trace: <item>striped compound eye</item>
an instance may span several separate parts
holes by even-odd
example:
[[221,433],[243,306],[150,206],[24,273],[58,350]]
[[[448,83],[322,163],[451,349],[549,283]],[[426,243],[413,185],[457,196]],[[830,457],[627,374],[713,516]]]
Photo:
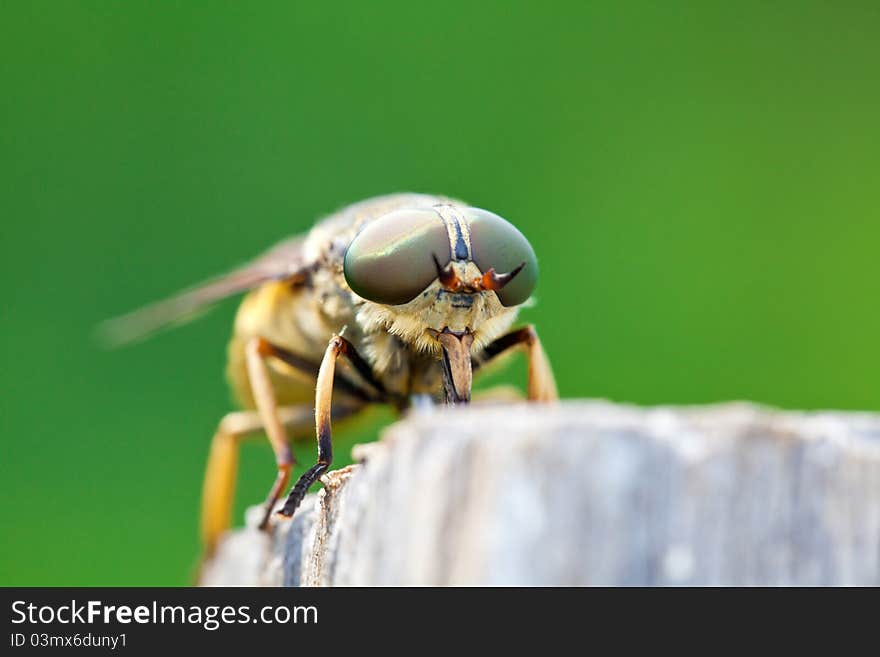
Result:
[[405,209],[392,212],[367,225],[354,239],[347,250],[344,259],[344,277],[350,288],[360,296],[373,302],[390,305],[404,304],[414,299],[438,277],[434,256],[445,266],[451,259],[450,243],[445,223],[435,210],[426,209]]
[[496,214],[477,208],[469,208],[463,211],[469,222],[472,259],[485,275],[490,269],[501,275],[515,273],[496,293],[503,306],[510,307],[524,303],[531,296],[537,282],[538,270],[536,255],[527,239],[516,227]]

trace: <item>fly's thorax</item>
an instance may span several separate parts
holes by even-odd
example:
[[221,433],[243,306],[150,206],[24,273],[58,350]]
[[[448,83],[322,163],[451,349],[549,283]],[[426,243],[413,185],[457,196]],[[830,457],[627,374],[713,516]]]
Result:
[[362,228],[389,213],[402,208],[429,208],[439,204],[454,205],[465,205],[461,202],[442,196],[412,193],[398,193],[373,198],[348,206],[317,223],[311,230],[303,249],[306,260],[312,262],[323,259],[339,262],[340,268],[345,250],[355,236]]

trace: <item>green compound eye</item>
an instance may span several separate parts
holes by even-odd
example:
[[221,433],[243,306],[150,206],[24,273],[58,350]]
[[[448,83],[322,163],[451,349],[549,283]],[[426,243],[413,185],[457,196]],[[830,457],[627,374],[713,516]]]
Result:
[[433,209],[405,209],[392,212],[367,225],[354,239],[347,250],[344,259],[344,277],[350,288],[360,296],[373,302],[390,305],[404,304],[416,298],[437,276],[437,269],[432,256],[437,257],[441,265],[447,264],[451,258],[448,234],[442,219]]
[[464,211],[469,220],[472,259],[484,274],[492,268],[499,274],[511,272],[525,262],[524,266],[509,283],[496,292],[502,304],[507,307],[523,304],[531,295],[535,287],[538,274],[537,260],[534,251],[526,238],[516,227],[498,215],[478,208],[469,208]]

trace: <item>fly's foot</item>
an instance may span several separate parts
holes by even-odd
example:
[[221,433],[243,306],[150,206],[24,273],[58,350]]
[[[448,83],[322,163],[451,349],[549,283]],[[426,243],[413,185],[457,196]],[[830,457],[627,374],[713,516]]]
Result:
[[266,502],[263,506],[262,520],[258,526],[258,530],[265,532],[269,532],[270,528],[270,519],[276,502]]
[[278,514],[287,518],[292,517],[294,513],[301,503],[310,487],[327,469],[330,464],[322,463],[318,463],[310,468],[301,476],[293,487],[282,509],[278,511]]

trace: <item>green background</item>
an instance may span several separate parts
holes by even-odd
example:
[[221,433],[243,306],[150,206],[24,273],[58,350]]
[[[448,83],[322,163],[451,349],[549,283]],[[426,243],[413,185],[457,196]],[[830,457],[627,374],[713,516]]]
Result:
[[[337,2],[333,3],[257,2],[21,2],[4,2],[0,14],[0,184],[2,307],[0,322],[0,467],[2,471],[0,584],[62,585],[186,584],[197,554],[197,513],[203,463],[215,422],[232,406],[221,374],[234,300],[198,322],[121,351],[103,351],[92,338],[96,323],[237,264],[343,204],[381,193],[410,189],[454,195],[507,216],[528,235],[542,262],[537,305],[523,315],[538,326],[566,397],[604,397],[647,404],[749,399],[789,408],[880,409],[878,263],[880,165],[880,5],[874,2],[704,3]],[[261,499],[275,473],[270,450],[260,442],[245,449],[237,508]],[[341,438],[338,454],[375,432],[369,423]],[[522,382],[523,366],[517,363],[500,378]],[[300,459],[311,462],[313,445],[299,445]]]

